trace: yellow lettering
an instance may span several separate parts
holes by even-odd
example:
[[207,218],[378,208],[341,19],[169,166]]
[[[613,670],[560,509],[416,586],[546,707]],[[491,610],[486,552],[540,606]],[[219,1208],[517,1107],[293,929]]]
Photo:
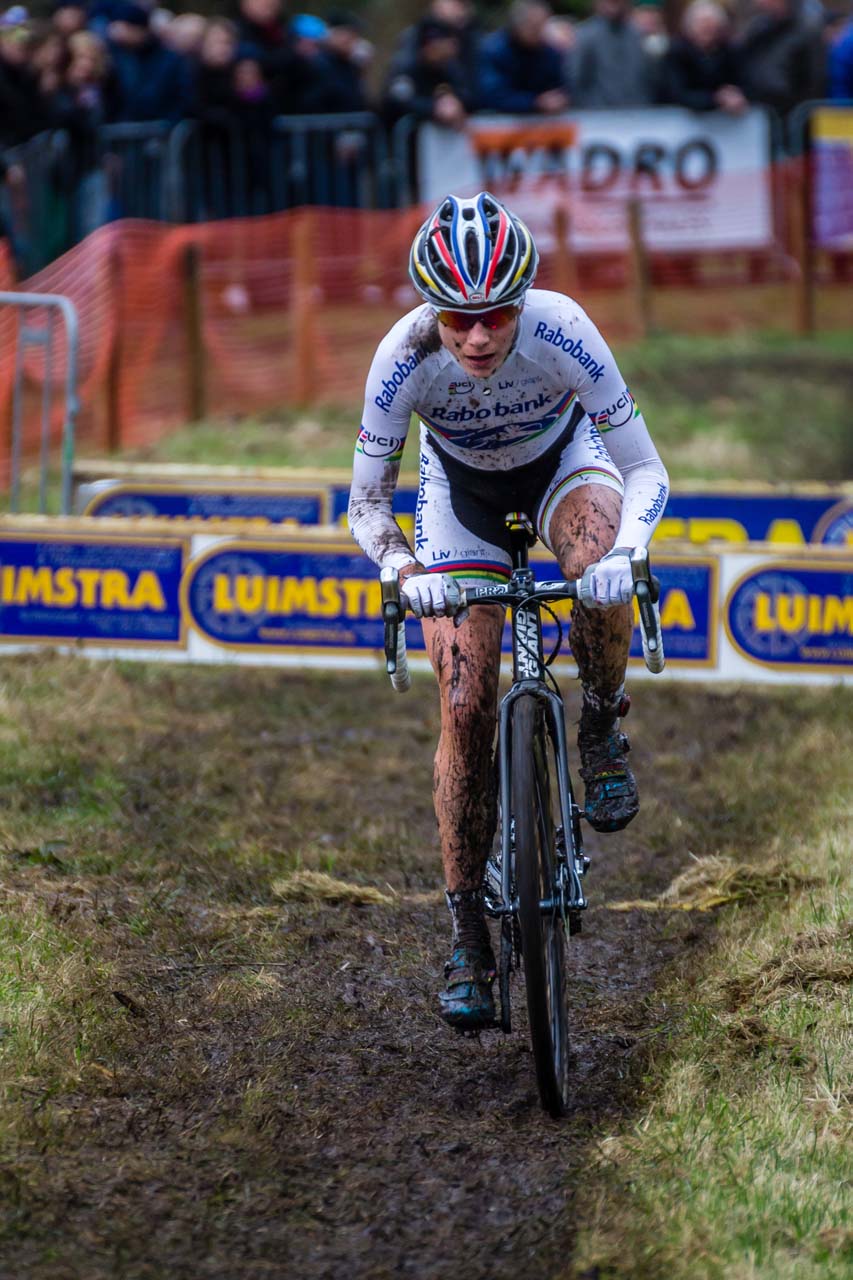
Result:
[[687,535],[686,522],[683,518],[663,516],[660,521],[653,535],[653,541],[660,541],[682,539]]
[[150,570],[141,572],[135,586],[129,602],[129,608],[136,609],[148,608],[158,611],[165,611],[166,605],[161,583],[157,574]]
[[280,612],[285,615],[296,613],[312,615],[316,612],[317,604],[317,597],[316,580],[312,578],[299,579],[291,577],[283,578]]
[[806,621],[807,609],[807,597],[802,594],[790,595],[781,593],[776,597],[778,621],[781,631],[789,633],[795,633],[803,629]]
[[661,626],[670,629],[681,629],[687,631],[696,630],[696,624],[686,592],[682,589],[674,589],[668,592],[661,605]]
[[129,601],[128,579],[126,573],[120,570],[105,570],[102,576],[101,585],[101,606],[106,609],[116,607],[120,609],[127,609]]
[[805,545],[806,540],[803,534],[801,527],[797,521],[792,519],[775,519],[771,523],[767,531],[765,540],[769,542],[798,545]]
[[326,617],[333,617],[341,611],[341,598],[338,581],[333,578],[325,578],[320,581],[319,588],[318,615]]
[[214,611],[218,614],[228,614],[234,612],[234,605],[231,595],[231,580],[229,575],[221,573],[214,576],[213,604]]
[[381,584],[378,578],[367,582],[365,606],[365,613],[372,618],[381,615]]
[[360,607],[365,585],[363,581],[357,580],[344,579],[339,584],[343,594],[345,616],[349,618],[356,618],[360,616]]
[[83,569],[77,569],[76,574],[80,592],[80,603],[85,607],[94,607],[97,603],[97,589],[101,576],[101,571],[96,569]]
[[689,520],[689,533],[690,541],[697,543],[703,543],[716,539],[731,542],[744,542],[748,541],[747,531],[741,523],[729,518],[697,517]]
[[268,614],[276,614],[279,610],[281,580],[275,576],[270,576],[266,581],[266,610]]
[[260,575],[254,575],[238,574],[234,580],[234,590],[236,607],[239,612],[246,614],[258,613],[263,607],[265,590],[265,578]]
[[16,598],[15,602],[21,605],[32,603],[42,603],[48,605],[52,603],[52,574],[48,566],[34,569],[30,566],[23,566],[19,569]]
[[77,591],[73,569],[67,566],[62,566],[54,572],[53,587],[54,592],[53,604],[61,608],[69,608],[75,606],[77,599]]
[[15,594],[15,570],[14,566],[6,565],[2,567],[2,574],[0,574],[0,581],[2,581],[2,598],[4,602],[14,602]]
[[834,596],[828,596],[825,601],[825,610],[822,631],[827,635],[845,631],[853,636],[853,597],[841,598]]
[[760,592],[756,595],[754,623],[755,630],[759,632],[774,632],[778,628],[772,609],[772,599],[768,593]]

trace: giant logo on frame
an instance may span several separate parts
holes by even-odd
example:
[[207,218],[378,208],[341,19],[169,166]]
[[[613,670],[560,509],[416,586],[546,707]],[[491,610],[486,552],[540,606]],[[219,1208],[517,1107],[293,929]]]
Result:
[[791,670],[807,668],[853,673],[853,560],[847,562],[798,564],[784,563],[757,567],[738,580],[729,592],[724,613],[726,629],[732,644],[747,659],[765,666]]

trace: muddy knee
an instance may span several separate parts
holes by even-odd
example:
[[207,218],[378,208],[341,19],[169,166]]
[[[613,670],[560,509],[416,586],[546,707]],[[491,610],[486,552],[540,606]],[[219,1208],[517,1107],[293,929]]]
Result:
[[613,490],[598,485],[589,485],[572,491],[562,500],[552,519],[549,531],[550,542],[565,577],[570,580],[581,577],[586,568],[599,560],[614,547],[621,514],[621,496]]

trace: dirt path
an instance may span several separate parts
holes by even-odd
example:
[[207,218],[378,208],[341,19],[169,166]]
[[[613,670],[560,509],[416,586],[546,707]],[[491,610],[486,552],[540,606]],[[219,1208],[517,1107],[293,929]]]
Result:
[[[434,842],[423,806],[421,857],[398,879],[394,904],[369,906],[262,902],[200,865],[172,905],[164,888],[156,909],[169,916],[171,934],[122,927],[140,914],[131,876],[78,894],[80,921],[106,916],[96,945],[116,959],[111,1050],[81,1067],[79,1089],[48,1101],[16,1163],[18,1223],[0,1244],[0,1273],[24,1280],[119,1277],[129,1280],[252,1280],[256,1277],[358,1278],[466,1276],[466,1280],[567,1275],[576,1214],[585,1212],[584,1171],[593,1144],[640,1105],[646,1048],[668,1019],[655,990],[666,965],[703,944],[704,928],[694,918],[608,911],[607,899],[653,895],[686,865],[686,847],[672,830],[694,803],[670,757],[673,730],[690,710],[686,757],[700,762],[733,731],[720,697],[654,691],[633,718],[638,764],[647,789],[656,776],[656,800],[635,831],[593,842],[592,907],[576,948],[575,1035],[577,1102],[568,1121],[553,1122],[540,1110],[517,987],[517,1033],[464,1040],[447,1031],[436,1015],[435,994],[447,944],[447,914],[436,893]],[[198,726],[182,749],[180,727],[172,730],[169,760],[158,759],[149,735],[124,767],[134,781],[138,825],[163,820],[164,787],[181,787],[181,751],[200,755]],[[340,763],[350,751],[372,758],[358,734],[327,736],[321,725],[291,765],[292,787],[319,769],[326,804],[355,804]],[[414,786],[428,778],[433,711],[414,737]],[[268,754],[243,759],[246,778],[263,777],[272,793],[282,785]],[[367,814],[379,799],[367,778],[359,802]],[[200,891],[206,880],[220,887],[213,899]]]

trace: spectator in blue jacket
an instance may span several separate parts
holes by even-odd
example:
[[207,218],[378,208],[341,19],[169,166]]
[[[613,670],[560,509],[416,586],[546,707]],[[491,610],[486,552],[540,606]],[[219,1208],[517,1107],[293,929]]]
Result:
[[828,97],[837,100],[853,100],[853,19],[840,32],[830,46],[828,58]]
[[546,28],[552,12],[550,6],[542,0],[518,0],[510,7],[508,25],[483,39],[480,48],[480,104],[484,109],[517,114],[557,114],[566,110],[569,104],[569,96],[565,86],[561,53],[546,39]]
[[116,120],[139,122],[161,120],[175,123],[191,114],[192,98],[192,79],[190,65],[182,56],[166,48],[150,30],[148,10],[130,2],[114,5],[112,18],[107,29],[108,47],[117,82]]

